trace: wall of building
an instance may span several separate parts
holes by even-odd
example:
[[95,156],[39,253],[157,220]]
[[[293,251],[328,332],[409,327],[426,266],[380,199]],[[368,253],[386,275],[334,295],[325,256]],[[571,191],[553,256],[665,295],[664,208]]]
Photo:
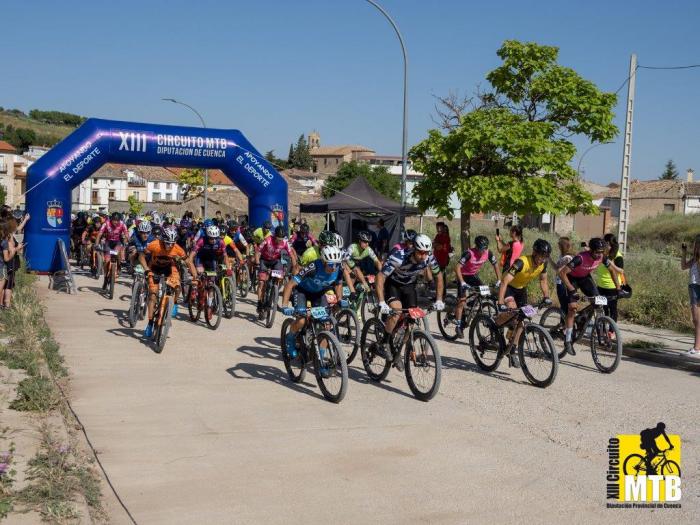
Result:
[[180,196],[179,189],[179,185],[177,182],[169,181],[148,181],[147,186],[147,202],[160,201],[178,201]]
[[[649,217],[654,217],[662,213],[685,213],[685,205],[683,199],[679,198],[632,198],[630,202],[630,225],[636,222]],[[610,208],[612,218],[619,219],[619,199],[605,198],[602,202],[602,206]],[[673,206],[673,209],[667,209],[666,206]]]

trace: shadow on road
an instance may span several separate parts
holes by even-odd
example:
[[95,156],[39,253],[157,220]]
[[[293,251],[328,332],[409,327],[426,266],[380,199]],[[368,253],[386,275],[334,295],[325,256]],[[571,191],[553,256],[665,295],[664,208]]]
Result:
[[366,384],[400,395],[413,399],[415,397],[403,391],[389,385],[386,380],[381,382],[372,381],[367,376],[363,369],[352,367],[348,367],[348,376],[350,380],[362,384]]
[[237,348],[237,350],[251,357],[258,358],[272,359],[276,361],[280,359],[280,354],[281,350],[279,344],[279,338],[271,337],[256,337],[254,340],[258,346],[247,345]]
[[278,384],[294,391],[308,395],[317,399],[324,400],[323,396],[310,389],[301,385],[311,385],[307,383],[293,383],[289,378],[286,373],[275,367],[250,363],[241,363],[226,370],[234,379],[255,380],[260,379],[269,381]]
[[114,309],[105,308],[96,310],[94,312],[100,316],[116,317],[120,326],[124,327],[128,327],[128,311],[121,309]]
[[[480,374],[486,377],[497,379],[502,381],[511,382],[516,384],[529,385],[529,382],[525,380],[517,380],[510,377],[510,376],[498,371],[488,372],[481,370],[477,365],[461,359],[447,356],[441,356],[442,364],[443,368],[448,369],[456,369]],[[508,363],[505,357],[499,366],[508,367]]]

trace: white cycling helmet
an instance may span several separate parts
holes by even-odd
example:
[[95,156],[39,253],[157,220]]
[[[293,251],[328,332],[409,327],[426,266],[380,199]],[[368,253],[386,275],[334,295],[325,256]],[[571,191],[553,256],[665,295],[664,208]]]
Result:
[[414,240],[414,244],[415,250],[422,251],[432,251],[432,241],[428,236],[423,234],[418,234]]
[[339,249],[342,249],[344,245],[344,241],[342,236],[336,233],[335,234],[335,239],[334,246]]
[[141,233],[149,233],[152,231],[152,227],[149,221],[143,220],[138,225],[138,231]]
[[162,234],[162,238],[163,242],[168,243],[175,243],[177,240],[177,233],[176,231],[172,229],[167,228],[163,230]]
[[154,225],[159,226],[162,224],[162,220],[160,216],[156,214],[154,214],[152,218],[152,221]]
[[324,263],[330,263],[339,264],[343,261],[343,256],[341,250],[335,246],[324,246],[321,251],[321,258]]
[[220,231],[218,227],[214,225],[211,225],[206,228],[206,236],[210,238],[219,238],[220,236]]

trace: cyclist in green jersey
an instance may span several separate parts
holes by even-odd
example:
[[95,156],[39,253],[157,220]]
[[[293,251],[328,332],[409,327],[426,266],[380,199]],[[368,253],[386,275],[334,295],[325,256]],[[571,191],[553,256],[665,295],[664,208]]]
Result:
[[347,251],[347,256],[346,263],[348,267],[360,281],[366,289],[370,289],[361,267],[362,262],[368,257],[374,264],[378,272],[383,268],[381,262],[373,250],[369,245],[372,239],[371,234],[367,231],[361,231],[358,235],[358,241],[350,245]]

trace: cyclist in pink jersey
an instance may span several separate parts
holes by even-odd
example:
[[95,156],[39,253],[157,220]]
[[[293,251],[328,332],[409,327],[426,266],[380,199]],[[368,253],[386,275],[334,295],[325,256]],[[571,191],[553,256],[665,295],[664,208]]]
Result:
[[[458,295],[459,299],[455,311],[455,318],[461,323],[462,315],[466,299],[466,293],[469,287],[477,287],[482,285],[482,281],[477,276],[483,265],[488,261],[493,267],[499,283],[501,279],[501,274],[496,256],[488,249],[489,245],[489,241],[487,237],[481,235],[476,237],[474,247],[467,249],[462,256],[455,268],[455,274],[457,278],[459,287]],[[463,328],[460,323],[457,327],[457,335],[459,338],[463,337]]]
[[[297,258],[295,250],[293,250],[286,239],[285,230],[284,226],[277,226],[274,231],[274,235],[265,238],[262,243],[256,246],[255,251],[255,262],[258,267],[258,272],[267,273],[273,270],[284,271],[282,260],[282,255],[284,251],[291,257],[292,265],[295,268],[297,264]],[[258,279],[258,285],[257,292],[258,298],[257,311],[260,312],[262,304],[262,297],[264,286],[264,280]]]
[[[105,222],[100,229],[95,242],[95,246],[99,249],[102,238],[106,240],[103,250],[103,256],[106,264],[111,258],[110,250],[117,250],[119,261],[124,264],[124,247],[128,242],[128,231],[121,219],[121,215],[117,212],[113,212],[109,221]],[[108,281],[108,276],[106,272],[102,289],[106,288]]]
[[618,268],[604,255],[606,244],[604,240],[598,237],[590,239],[587,250],[581,252],[572,258],[570,262],[559,270],[559,276],[568,293],[568,308],[566,320],[565,339],[565,350],[572,355],[576,355],[572,342],[573,325],[577,309],[577,303],[580,298],[577,289],[581,290],[585,296],[590,297],[599,295],[598,289],[591,275],[601,263],[610,270],[615,287],[619,294],[620,288],[620,283],[618,279]]

